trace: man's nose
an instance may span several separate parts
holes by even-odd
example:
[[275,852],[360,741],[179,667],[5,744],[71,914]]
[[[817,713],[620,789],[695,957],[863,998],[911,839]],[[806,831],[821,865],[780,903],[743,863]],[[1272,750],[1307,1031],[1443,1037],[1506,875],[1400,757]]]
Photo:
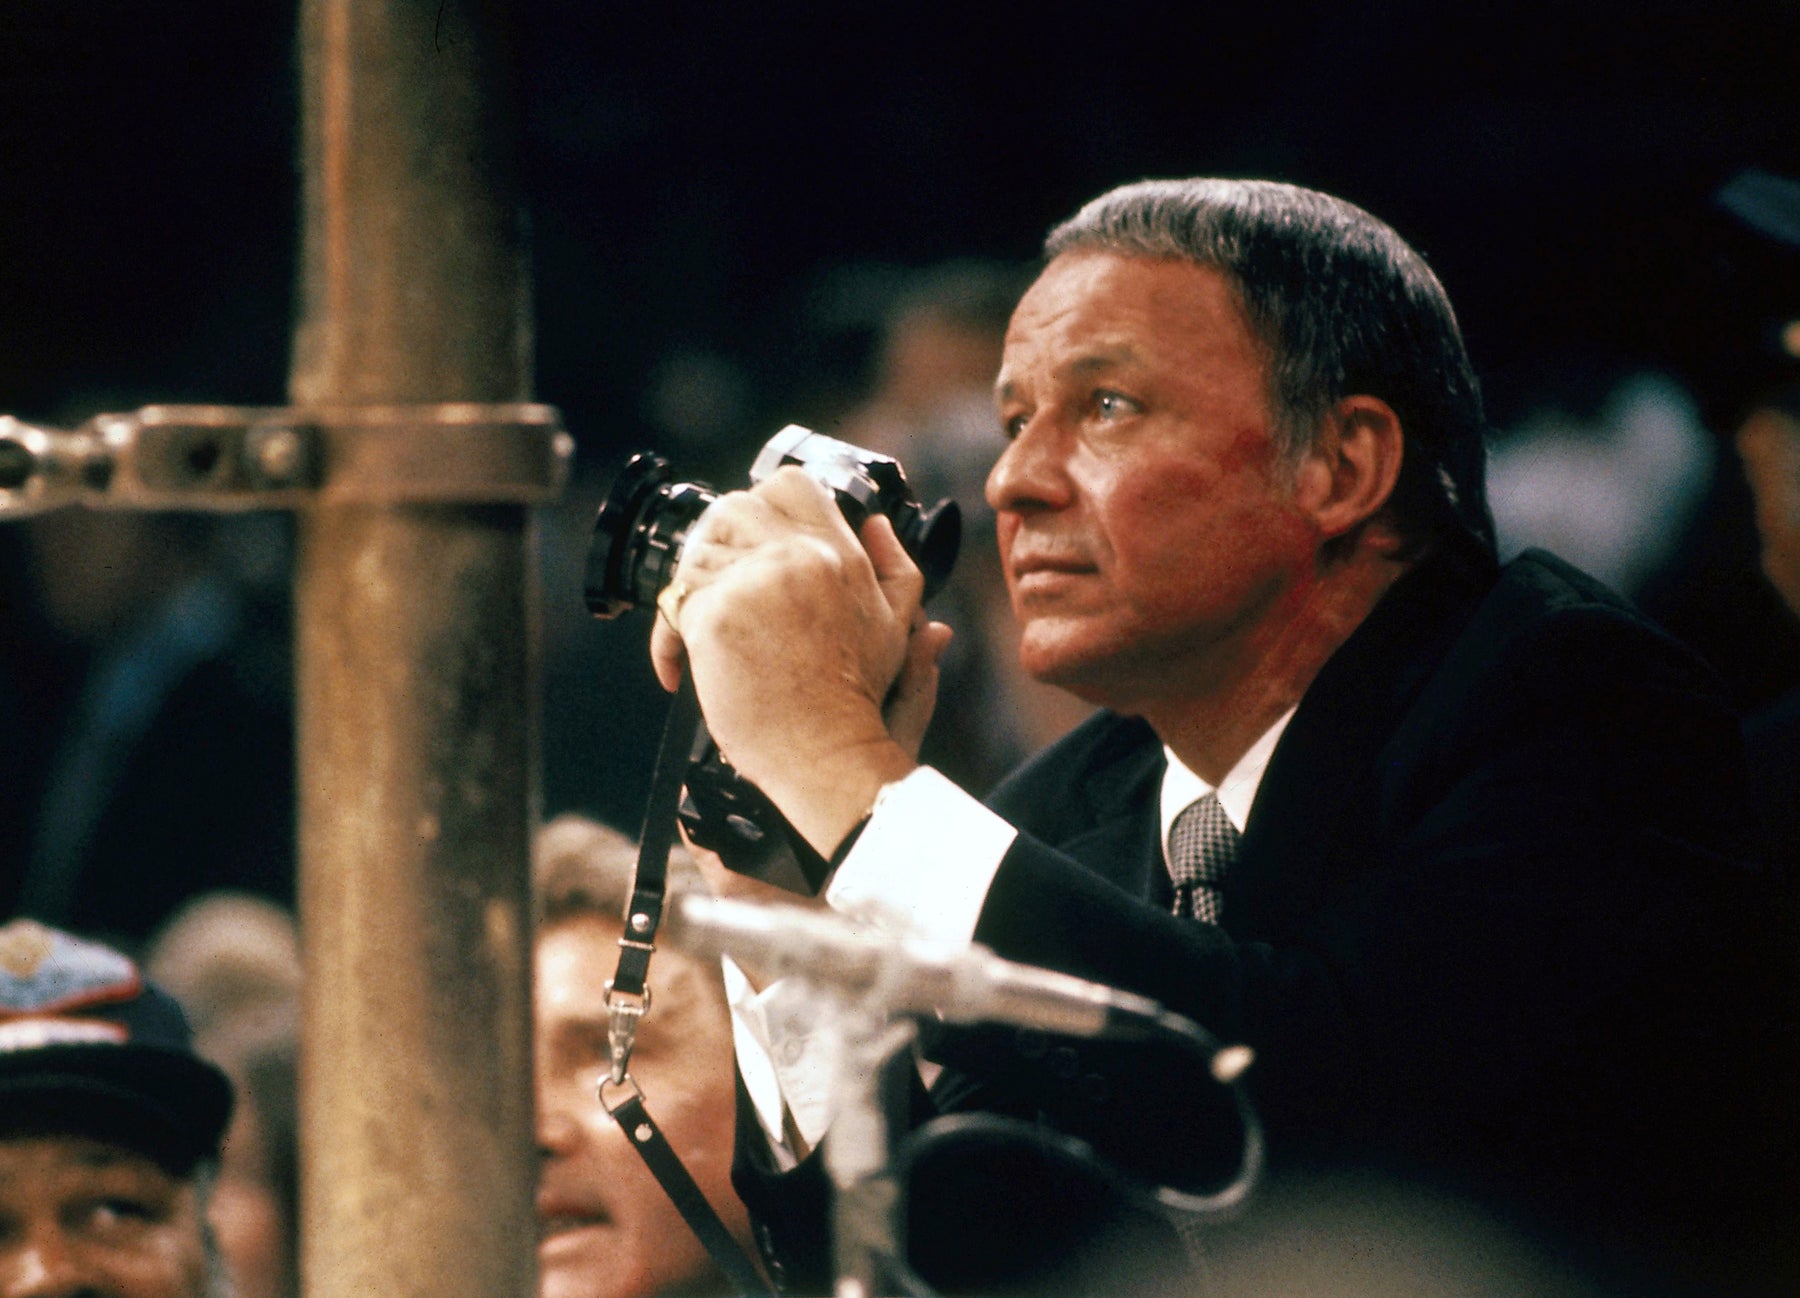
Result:
[[1045,508],[1061,508],[1069,501],[1069,482],[1065,472],[1063,442],[1061,432],[1048,413],[1040,413],[1027,420],[1016,432],[995,463],[987,479],[985,494],[988,504],[998,512],[1020,512]]
[[541,1085],[537,1088],[535,1112],[535,1139],[541,1156],[548,1157],[567,1152],[579,1140],[580,1126],[572,1111],[569,1103],[560,1092],[568,1088]]

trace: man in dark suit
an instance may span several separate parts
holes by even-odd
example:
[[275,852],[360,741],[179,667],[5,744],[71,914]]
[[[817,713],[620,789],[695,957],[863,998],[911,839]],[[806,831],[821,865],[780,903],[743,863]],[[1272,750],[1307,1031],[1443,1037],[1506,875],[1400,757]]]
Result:
[[[1611,594],[1547,555],[1498,567],[1482,489],[1481,401],[1447,298],[1418,255],[1372,216],[1328,196],[1270,183],[1199,180],[1132,185],[1097,199],[1049,236],[1046,268],[1015,311],[996,390],[1006,442],[988,482],[1027,671],[1106,709],[977,805],[913,759],[945,633],[918,616],[919,578],[881,519],[852,535],[826,492],[797,471],[721,499],[693,531],[652,641],[665,686],[686,662],[719,747],[838,868],[825,900],[902,935],[985,942],[1004,956],[1139,991],[1258,1052],[1252,1083],[1277,1180],[1323,1169],[1373,1168],[1450,1187],[1602,1260],[1607,1276],[1638,1264],[1666,1283],[1767,1267],[1748,1219],[1779,1165],[1766,1128],[1784,1102],[1767,1025],[1781,1014],[1784,939],[1774,898],[1753,865],[1735,719],[1703,666]],[[1198,1189],[1229,1159],[1237,1128],[1198,1068],[1170,1053],[975,1029],[935,1039],[938,1103],[1035,1118],[1147,1180]],[[820,1238],[801,1207],[819,1109],[779,983],[738,1005],[740,1062],[761,1130],[743,1133],[740,1189],[780,1242]],[[1013,1215],[963,1202],[939,1220],[917,1220],[934,1278],[986,1287],[1021,1255],[986,1261]]]

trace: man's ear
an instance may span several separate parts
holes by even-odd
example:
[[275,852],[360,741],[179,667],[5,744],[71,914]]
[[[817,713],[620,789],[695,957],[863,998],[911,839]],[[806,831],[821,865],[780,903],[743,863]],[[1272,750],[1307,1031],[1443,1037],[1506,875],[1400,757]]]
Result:
[[1351,395],[1338,401],[1322,420],[1312,447],[1303,456],[1296,479],[1296,499],[1313,517],[1325,539],[1343,536],[1380,512],[1392,494],[1400,470],[1404,449],[1402,429],[1398,416],[1386,402],[1368,395]]

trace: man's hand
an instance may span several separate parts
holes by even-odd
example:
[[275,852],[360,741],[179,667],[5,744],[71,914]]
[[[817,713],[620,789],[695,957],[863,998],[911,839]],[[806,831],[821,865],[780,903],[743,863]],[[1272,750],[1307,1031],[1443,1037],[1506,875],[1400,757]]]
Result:
[[768,795],[814,849],[828,856],[867,812],[881,786],[911,771],[935,697],[937,660],[949,638],[948,628],[925,621],[920,608],[923,580],[884,516],[871,517],[859,538],[850,530],[830,492],[803,471],[790,466],[752,489],[720,496],[689,533],[674,581],[664,593],[651,641],[652,662],[665,689],[675,688],[685,660],[711,733],[727,761]]

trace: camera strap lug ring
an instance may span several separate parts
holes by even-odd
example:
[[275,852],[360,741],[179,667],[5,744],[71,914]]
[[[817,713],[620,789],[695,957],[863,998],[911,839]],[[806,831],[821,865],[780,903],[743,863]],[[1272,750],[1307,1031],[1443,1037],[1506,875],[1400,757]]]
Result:
[[[607,1114],[615,1116],[623,1105],[633,1100],[641,1104],[645,1098],[637,1080],[627,1072],[617,1077],[609,1076],[601,1079],[596,1088],[596,1097]],[[629,1093],[609,1100],[609,1089],[623,1088]]]

